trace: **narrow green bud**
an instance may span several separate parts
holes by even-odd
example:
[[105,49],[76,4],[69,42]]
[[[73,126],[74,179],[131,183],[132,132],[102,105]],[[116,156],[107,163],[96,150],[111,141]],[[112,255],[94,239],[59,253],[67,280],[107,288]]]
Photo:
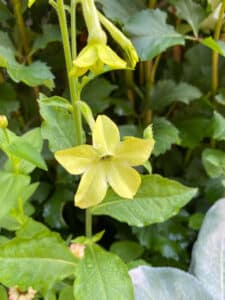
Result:
[[153,136],[152,124],[151,124],[147,126],[144,131],[143,134],[144,139],[154,139]]
[[98,13],[99,19],[102,24],[110,34],[117,44],[121,45],[120,46],[125,52],[126,57],[128,62],[128,66],[132,68],[135,68],[136,64],[137,63],[139,59],[136,51],[133,45],[129,39],[111,22],[106,18],[99,12]]
[[5,129],[8,127],[8,121],[6,116],[4,115],[0,115],[0,128]]
[[93,125],[94,127],[95,122],[91,109],[86,102],[82,101],[78,101],[78,104],[80,108],[82,114],[89,126],[92,131]]

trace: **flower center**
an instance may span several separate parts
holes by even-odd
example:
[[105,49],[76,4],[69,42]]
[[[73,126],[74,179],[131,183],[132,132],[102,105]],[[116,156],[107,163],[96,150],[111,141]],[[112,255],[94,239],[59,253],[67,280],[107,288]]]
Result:
[[107,155],[103,156],[99,159],[102,160],[110,160],[111,157],[112,159],[112,155]]

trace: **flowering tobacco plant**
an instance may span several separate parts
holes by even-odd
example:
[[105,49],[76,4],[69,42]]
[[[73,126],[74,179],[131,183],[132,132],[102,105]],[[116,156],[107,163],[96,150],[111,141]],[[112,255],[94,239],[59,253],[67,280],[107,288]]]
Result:
[[[1,162],[0,181],[0,227],[11,233],[6,237],[2,235],[0,241],[0,287],[13,300],[26,299],[75,300],[144,300],[139,295],[136,271],[128,274],[128,267],[143,264],[136,258],[147,258],[152,250],[148,248],[157,235],[151,227],[143,227],[156,223],[161,223],[173,216],[196,195],[197,190],[190,181],[186,187],[184,178],[177,181],[153,173],[164,168],[171,178],[177,178],[179,171],[172,173],[171,162],[175,157],[162,160],[159,156],[169,150],[174,143],[178,148],[191,144],[192,150],[198,132],[190,136],[186,131],[186,121],[175,117],[180,106],[167,110],[167,106],[177,99],[185,105],[202,95],[201,91],[190,84],[166,79],[154,86],[156,74],[162,52],[171,46],[185,44],[185,36],[166,23],[165,15],[161,10],[147,9],[145,1],[137,1],[130,7],[130,1],[84,0],[51,0],[47,1],[29,0],[27,11],[25,1],[13,0],[11,5],[2,4],[5,8],[0,16],[3,20],[2,28],[9,28],[15,20],[15,30],[8,35],[1,32],[0,65],[5,69],[0,80],[9,79],[26,87],[35,101],[30,107],[34,109],[31,127],[40,126],[27,131],[27,126],[20,114],[14,112],[18,123],[17,134],[10,130],[16,126],[7,110],[0,115],[0,148],[4,155]],[[106,245],[107,251],[97,243],[110,233],[101,216],[114,218],[115,223],[124,222],[124,230],[118,231],[118,240],[125,235],[134,240],[114,242],[115,236],[108,236],[112,246]],[[44,5],[46,10],[48,2],[51,8],[45,22],[58,18],[58,24],[44,24],[42,34],[34,33],[32,18],[33,10]],[[65,66],[62,57],[46,57],[47,62],[52,65],[57,61],[57,67],[50,70],[46,63],[35,59],[44,57],[44,47],[55,42],[51,49],[54,53],[56,47],[64,54]],[[167,244],[160,248],[165,237],[161,236],[153,251],[160,249],[167,259],[175,252]],[[215,155],[215,149],[208,149],[202,157],[208,173],[217,172],[217,168],[210,168],[210,155]],[[15,96],[8,83],[4,83],[3,93],[12,107]],[[206,39],[201,44],[216,49],[220,46],[218,33],[214,41]],[[70,233],[65,220],[69,213],[76,226]],[[213,74],[214,82],[212,94],[218,99],[215,94],[217,84],[215,68]],[[66,88],[62,79],[61,64],[66,70]],[[199,42],[194,18],[194,37],[187,39]],[[215,113],[216,124],[213,128],[220,128],[221,117]],[[188,149],[184,164],[188,163],[193,153]],[[117,26],[113,23],[117,18],[114,10],[115,4],[119,8]],[[40,203],[45,205],[43,215],[39,217]],[[42,183],[47,171],[50,184]],[[224,139],[220,130],[213,137]],[[20,103],[29,102],[21,94]],[[219,7],[222,16],[225,9],[225,4]],[[51,72],[56,72],[56,86],[54,90],[54,76]],[[117,88],[117,78],[121,78],[121,87]],[[56,228],[62,235],[54,232],[47,227]],[[222,29],[218,20],[217,33]],[[137,72],[133,73],[140,58]],[[71,210],[69,205],[74,205],[77,209]],[[44,220],[48,227],[42,224],[39,220]],[[41,25],[33,20],[38,29]],[[6,17],[9,9],[9,23]],[[177,158],[183,158],[183,151]],[[176,127],[180,126],[181,136]],[[161,88],[167,91],[162,95]],[[35,203],[29,202],[31,196]],[[79,236],[84,230],[85,236]],[[107,76],[100,76],[111,71]],[[166,111],[166,118],[161,116]],[[169,240],[171,246],[175,241]],[[29,113],[24,106],[23,111]],[[127,98],[121,98],[125,93]]]

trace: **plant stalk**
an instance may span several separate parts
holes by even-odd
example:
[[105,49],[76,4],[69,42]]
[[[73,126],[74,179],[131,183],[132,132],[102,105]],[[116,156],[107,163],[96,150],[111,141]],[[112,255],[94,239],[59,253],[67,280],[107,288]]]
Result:
[[[71,100],[73,107],[73,116],[76,135],[76,144],[78,145],[82,144],[83,140],[82,136],[82,132],[81,113],[79,107],[76,102],[80,100],[80,91],[78,87],[78,83],[77,78],[73,77],[69,75],[73,65],[72,61],[72,57],[70,45],[69,35],[67,25],[66,15],[64,5],[64,1],[62,0],[58,0],[57,4],[57,10],[62,38],[65,59],[66,63],[66,67],[69,85]],[[73,34],[76,35],[76,26],[73,30]],[[73,50],[73,54],[75,54],[75,50]],[[74,43],[74,38],[73,41]]]
[[[219,62],[219,53],[215,51],[213,51],[212,56],[212,94],[214,97],[218,88],[219,80],[218,68]],[[223,22],[223,18],[225,10],[225,0],[223,0],[221,8],[219,13],[219,17],[215,28],[214,37],[215,40],[219,40],[222,26]]]
[[86,237],[90,238],[92,235],[92,215],[90,211],[90,209],[86,209],[85,216],[85,231]]

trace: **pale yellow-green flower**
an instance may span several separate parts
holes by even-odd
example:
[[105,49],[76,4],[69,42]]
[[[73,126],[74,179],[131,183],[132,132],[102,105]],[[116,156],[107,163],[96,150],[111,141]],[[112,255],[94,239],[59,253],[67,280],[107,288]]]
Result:
[[86,47],[79,53],[78,57],[74,60],[72,69],[70,73],[71,76],[75,75],[76,76],[81,76],[89,70],[96,75],[101,74],[104,70],[105,65],[113,69],[123,69],[127,67],[127,63],[123,60],[108,46],[104,43],[100,42],[95,42],[93,43],[88,43]]
[[132,166],[137,166],[145,163],[151,154],[154,144],[154,139],[142,139],[134,137],[127,137],[124,141],[120,142],[120,136],[119,131],[115,123],[105,115],[99,115],[92,129],[93,145],[83,145],[63,150],[57,151],[55,155],[56,160],[71,174],[76,175],[83,174],[75,196],[75,205],[81,208],[87,208],[96,205],[102,201],[106,194],[108,186],[111,186],[115,193],[124,198],[132,199],[136,193],[141,183],[141,178],[139,174]]

